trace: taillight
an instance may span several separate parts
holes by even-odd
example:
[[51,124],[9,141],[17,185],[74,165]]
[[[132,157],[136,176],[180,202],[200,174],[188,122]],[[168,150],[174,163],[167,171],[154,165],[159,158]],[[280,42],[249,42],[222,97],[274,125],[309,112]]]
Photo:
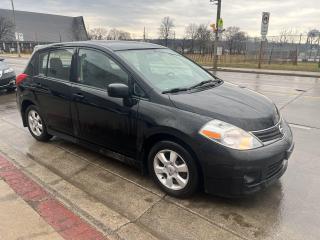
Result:
[[20,74],[16,77],[16,85],[18,85],[28,77],[28,75],[24,73]]

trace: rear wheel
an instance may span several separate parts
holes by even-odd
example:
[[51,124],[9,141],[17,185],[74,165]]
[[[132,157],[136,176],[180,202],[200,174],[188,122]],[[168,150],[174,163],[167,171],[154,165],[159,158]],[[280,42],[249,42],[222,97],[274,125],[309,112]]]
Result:
[[161,141],[156,144],[151,150],[149,156],[149,171],[157,184],[167,193],[172,196],[177,197],[186,197],[191,195],[196,192],[198,188],[199,180],[199,175],[197,166],[191,154],[185,148],[178,144],[174,142],[168,141]]
[[44,121],[37,107],[33,105],[32,105],[28,107],[25,113],[26,114],[25,118],[26,117],[28,128],[30,132],[35,139],[39,141],[47,141],[51,139],[53,137],[49,134],[48,134],[46,126]]

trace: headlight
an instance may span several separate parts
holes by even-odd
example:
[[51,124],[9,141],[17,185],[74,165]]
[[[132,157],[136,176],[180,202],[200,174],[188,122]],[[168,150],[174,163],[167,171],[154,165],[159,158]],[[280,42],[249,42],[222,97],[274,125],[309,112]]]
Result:
[[6,69],[2,72],[5,74],[10,73],[14,71],[12,68],[7,68],[9,69]]
[[212,120],[203,126],[199,132],[202,135],[207,138],[230,148],[241,150],[245,150],[257,148],[263,146],[261,142],[254,136],[247,132],[235,126],[219,120]]

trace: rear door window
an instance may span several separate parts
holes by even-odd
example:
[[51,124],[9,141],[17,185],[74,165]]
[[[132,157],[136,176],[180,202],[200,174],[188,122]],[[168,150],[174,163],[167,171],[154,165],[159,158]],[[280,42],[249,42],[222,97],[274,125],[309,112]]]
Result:
[[59,79],[64,80],[68,80],[70,79],[71,65],[74,52],[74,49],[70,48],[72,49],[62,49],[50,51],[49,59],[48,61],[48,65],[47,76],[50,77]]

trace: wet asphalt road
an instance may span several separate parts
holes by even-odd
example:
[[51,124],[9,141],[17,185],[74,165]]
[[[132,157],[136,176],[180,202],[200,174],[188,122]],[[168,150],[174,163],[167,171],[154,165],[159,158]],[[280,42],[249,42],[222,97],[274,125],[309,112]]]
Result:
[[[201,193],[188,200],[177,200],[165,195],[146,177],[139,176],[139,172],[127,166],[57,138],[46,144],[36,142],[21,124],[20,116],[16,109],[15,95],[0,92],[0,151],[10,157],[25,171],[72,209],[110,237],[120,237],[124,239],[297,239],[320,239],[320,94],[320,79],[311,78],[219,72],[218,76],[227,81],[244,86],[261,93],[272,99],[280,109],[283,117],[291,124],[296,145],[294,152],[290,158],[288,170],[278,183],[254,195],[241,199],[228,199],[218,198]],[[7,61],[18,72],[24,68],[26,59],[8,59]]]

